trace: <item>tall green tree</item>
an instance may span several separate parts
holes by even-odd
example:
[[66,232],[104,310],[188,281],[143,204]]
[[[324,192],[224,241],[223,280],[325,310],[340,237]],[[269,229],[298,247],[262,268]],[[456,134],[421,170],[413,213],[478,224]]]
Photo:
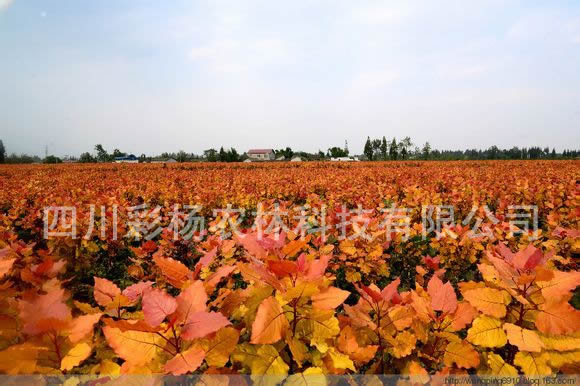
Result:
[[413,145],[413,144],[410,137],[407,136],[400,141],[399,145],[401,157],[402,159],[406,159],[408,158],[409,150]]
[[426,142],[424,146],[423,145],[422,154],[424,159],[429,159],[431,151],[431,147],[429,143],[430,142]]
[[373,159],[373,151],[372,144],[370,138],[371,137],[367,137],[363,152],[368,160],[372,161]]
[[113,158],[120,157],[125,157],[127,154],[125,152],[121,152],[119,149],[115,148],[112,154]]
[[1,139],[0,142],[0,163],[5,163],[6,155],[6,151],[3,143]]
[[209,162],[216,162],[218,159],[218,155],[216,150],[212,148],[204,151],[204,158]]
[[79,160],[80,163],[92,163],[96,161],[94,157],[88,152],[85,152],[80,155]]
[[177,161],[181,163],[186,161],[187,159],[187,153],[185,151],[181,150],[176,154],[176,161]]
[[327,154],[328,156],[333,158],[346,157],[348,156],[348,152],[344,149],[339,147],[332,147],[327,150]]
[[393,138],[393,139],[391,142],[389,152],[390,158],[393,160],[397,160],[398,156],[398,146],[395,138]]
[[377,138],[377,139],[372,140],[373,158],[373,159],[377,160],[380,159],[381,153],[381,140]]
[[380,152],[383,160],[385,160],[387,159],[388,151],[388,145],[385,136],[383,136],[382,139],[380,148]]
[[97,160],[100,162],[105,162],[109,161],[109,156],[107,152],[100,143],[95,146],[95,150],[97,153]]

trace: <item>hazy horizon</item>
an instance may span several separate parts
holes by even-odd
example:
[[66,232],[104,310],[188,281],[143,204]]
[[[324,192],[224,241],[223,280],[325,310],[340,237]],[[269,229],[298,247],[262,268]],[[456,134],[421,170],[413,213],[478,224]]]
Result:
[[115,147],[128,153],[153,155],[180,150],[200,154],[207,148],[234,147],[243,153],[251,148],[290,148],[311,152],[348,144],[352,153],[361,154],[366,138],[410,136],[418,147],[428,140],[434,149],[457,149],[523,146],[555,147],[559,151],[580,146],[580,3],[576,1],[447,1],[437,2],[321,1],[270,2],[262,1],[216,1],[134,2],[107,0],[96,2],[65,2],[49,0],[0,0],[0,138],[9,152],[43,155],[47,145],[50,153],[59,156],[92,152],[98,142],[111,152]]

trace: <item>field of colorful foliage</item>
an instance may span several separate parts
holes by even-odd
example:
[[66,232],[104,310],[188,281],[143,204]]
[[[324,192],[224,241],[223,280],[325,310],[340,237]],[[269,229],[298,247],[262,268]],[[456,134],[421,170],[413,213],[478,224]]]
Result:
[[244,374],[272,376],[272,380],[302,383],[304,375],[337,374],[410,374],[427,382],[430,376],[460,374],[517,375],[580,374],[580,231],[580,161],[554,161],[410,162],[363,163],[133,164],[0,166],[0,374],[173,374]]

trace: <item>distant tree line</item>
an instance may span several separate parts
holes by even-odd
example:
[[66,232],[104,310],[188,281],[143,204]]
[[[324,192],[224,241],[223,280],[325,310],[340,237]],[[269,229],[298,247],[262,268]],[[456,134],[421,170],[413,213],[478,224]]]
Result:
[[414,145],[409,137],[405,137],[397,143],[396,137],[389,142],[383,135],[382,139],[372,139],[368,136],[363,150],[364,157],[368,160],[374,161],[379,160],[402,160],[411,159],[434,160],[480,160],[503,159],[509,160],[528,159],[572,159],[577,158],[580,154],[579,150],[565,150],[561,153],[557,153],[555,149],[536,147],[525,148],[513,147],[509,149],[501,149],[494,145],[487,149],[447,150],[433,149],[428,141],[420,148]]
[[[537,147],[501,149],[496,146],[492,146],[487,149],[447,150],[432,149],[428,141],[421,147],[415,146],[409,136],[398,141],[394,137],[390,142],[384,137],[374,139],[367,137],[364,147],[362,159],[374,161],[381,160],[406,160],[410,159],[425,160],[480,160],[503,159],[509,160],[538,159],[574,159],[580,157],[580,151],[566,149],[559,153],[554,149]],[[115,148],[111,154],[100,144],[95,145],[94,153],[84,152],[78,158],[72,157],[66,157],[62,159],[53,155],[48,155],[43,159],[37,156],[12,153],[8,155],[2,140],[0,140],[0,163],[14,164],[27,163],[58,163],[71,161],[84,163],[111,162],[118,157],[126,157],[127,153]],[[205,150],[201,155],[186,152],[182,150],[175,152],[164,152],[157,156],[149,156],[142,154],[137,158],[139,162],[164,161],[172,159],[178,162],[241,162],[248,158],[245,153],[240,153],[234,148],[226,149],[222,146],[218,151],[214,148]],[[349,151],[346,145],[344,148],[336,147],[329,147],[325,153],[321,149],[316,153],[311,153],[293,150],[289,147],[274,150],[276,158],[284,157],[287,161],[293,157],[298,156],[304,160],[323,160],[331,158],[348,157]]]

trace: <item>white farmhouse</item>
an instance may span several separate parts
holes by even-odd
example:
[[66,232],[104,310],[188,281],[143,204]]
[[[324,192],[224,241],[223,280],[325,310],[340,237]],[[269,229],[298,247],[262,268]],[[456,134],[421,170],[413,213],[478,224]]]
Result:
[[273,150],[274,149],[250,149],[247,153],[249,159],[259,161],[257,160],[266,161],[274,160],[275,158],[275,154]]

